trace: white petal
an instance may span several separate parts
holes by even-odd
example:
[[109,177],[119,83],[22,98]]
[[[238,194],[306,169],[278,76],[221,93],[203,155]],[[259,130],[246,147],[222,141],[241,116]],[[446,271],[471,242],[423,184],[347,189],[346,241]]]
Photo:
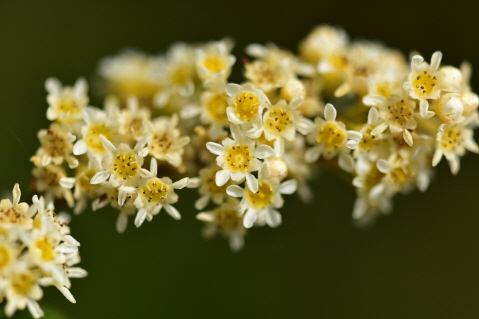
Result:
[[420,113],[421,117],[426,118],[427,118],[428,114],[429,103],[428,102],[426,99],[421,99],[420,102]]
[[227,107],[227,111],[226,109],[228,119],[231,123],[238,124],[238,125],[243,124],[243,121],[242,121],[236,116],[235,111],[233,107]]
[[151,175],[156,176],[157,174],[157,160],[155,158],[151,158],[150,163],[150,171]]
[[225,185],[228,181],[230,179],[231,175],[230,171],[226,170],[221,170],[216,173],[215,180],[217,186],[221,186]]
[[358,142],[353,140],[348,140],[346,143],[346,147],[350,149],[354,149],[352,150],[356,149],[356,148],[358,144]]
[[387,161],[383,159],[379,159],[376,164],[379,171],[385,174],[386,174],[390,171],[391,167],[391,164]]
[[368,95],[364,96],[362,101],[365,105],[373,107],[375,106],[379,106],[383,105],[386,101],[386,99],[384,96],[378,95]]
[[67,178],[65,177],[60,179],[59,183],[61,186],[66,188],[69,189],[73,188],[75,182],[75,178]]
[[293,194],[297,189],[298,184],[296,180],[294,179],[292,179],[281,183],[279,187],[279,192],[282,194]]
[[439,51],[435,51],[437,52],[434,52],[431,59],[430,70],[431,73],[436,73],[440,65],[442,58],[442,53]]
[[415,72],[419,71],[418,70],[417,68],[424,60],[424,58],[423,57],[419,55],[416,55],[412,57],[411,64],[411,69]]
[[68,300],[73,303],[76,303],[76,301],[75,299],[69,290],[65,287],[61,285],[57,286],[57,287]]
[[187,186],[188,184],[188,182],[189,178],[187,177],[184,178],[172,184],[171,186],[176,189],[181,189]]
[[251,228],[253,225],[256,219],[256,213],[254,210],[250,209],[246,212],[246,213],[243,220],[243,224],[245,228]]
[[403,137],[406,142],[409,146],[412,146],[413,144],[413,139],[411,133],[410,134],[409,130],[405,129],[403,132]]
[[318,144],[317,146],[314,146],[306,150],[305,155],[305,161],[308,163],[312,163],[316,161],[319,157],[321,154],[321,148]]
[[274,228],[279,226],[280,225],[282,221],[282,217],[280,213],[277,210],[271,209],[267,211],[266,216],[266,222],[270,227]]
[[246,184],[251,191],[255,193],[258,191],[258,181],[251,173],[247,173],[245,174],[246,180]]
[[37,301],[30,299],[28,299],[27,305],[29,310],[31,314],[34,318],[40,318],[44,316],[44,313],[37,302]]
[[357,142],[361,140],[362,136],[363,135],[359,132],[352,130],[348,130],[347,133],[347,138],[350,139],[351,139]]
[[374,107],[371,107],[371,108],[368,114],[368,124],[375,124],[379,119],[379,114],[378,110]]
[[303,103],[304,99],[302,95],[298,94],[293,97],[293,99],[289,102],[289,106],[294,109],[298,108]]
[[229,96],[234,96],[238,94],[243,90],[242,86],[232,83],[230,83],[226,85],[226,91]]
[[239,233],[235,231],[234,231],[229,234],[229,245],[231,250],[235,252],[236,252],[242,249],[244,245],[244,237]]
[[243,197],[244,193],[244,189],[237,185],[231,185],[226,189],[226,193],[230,196],[235,197]]
[[274,155],[275,153],[273,149],[268,145],[262,145],[258,147],[257,147],[255,151],[255,154],[257,158],[263,159],[268,158]]
[[70,278],[83,278],[87,276],[88,275],[87,271],[82,268],[78,267],[69,267],[71,268],[67,268],[67,276]]
[[127,215],[123,213],[120,213],[117,218],[116,223],[116,229],[120,234],[124,232],[125,231],[127,227],[128,219]]
[[197,210],[201,210],[204,209],[207,205],[210,199],[210,196],[204,195],[197,199],[194,205]]
[[308,119],[304,118],[303,118],[297,122],[296,127],[299,132],[304,135],[311,133],[314,127],[314,125],[312,121]]
[[[240,127],[236,124],[231,124],[230,127],[231,132],[232,136],[235,141],[239,141],[242,138],[243,134],[241,134],[241,132]],[[215,154],[218,155],[220,154]]]
[[88,149],[86,144],[82,138],[75,143],[73,150],[73,154],[76,155],[81,155],[86,153]]
[[206,143],[206,148],[212,153],[216,155],[223,155],[225,150],[223,146],[217,143],[213,142],[210,142]]
[[186,105],[188,106],[184,106],[180,113],[180,116],[184,119],[189,119],[194,117],[200,114],[202,110],[201,108],[195,105]]
[[332,104],[328,103],[325,107],[324,113],[324,117],[326,121],[334,121],[336,118],[337,114],[336,110]]
[[146,217],[146,208],[141,208],[138,212],[135,219],[135,225],[136,227],[140,227],[144,221]]
[[68,243],[76,246],[80,246],[80,243],[70,235],[64,235],[63,237],[64,241]]
[[111,174],[107,171],[102,171],[95,174],[90,181],[91,184],[99,184],[106,181],[110,175]]
[[346,171],[347,172],[354,172],[354,160],[351,155],[343,153],[342,152],[339,156],[338,163],[339,167]]
[[269,164],[265,162],[262,166],[259,172],[258,177],[260,179],[266,179],[270,177],[271,173],[270,165]]
[[111,152],[116,152],[116,148],[115,147],[106,137],[101,134],[100,135],[100,139],[102,144],[105,149]]
[[173,217],[174,219],[179,220],[181,219],[181,215],[180,214],[176,208],[168,204],[166,204],[164,205],[165,209],[169,215]]

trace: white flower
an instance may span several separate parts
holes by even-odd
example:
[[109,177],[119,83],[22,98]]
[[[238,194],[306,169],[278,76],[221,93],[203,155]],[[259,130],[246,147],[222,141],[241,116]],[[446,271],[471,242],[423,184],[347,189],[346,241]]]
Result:
[[258,216],[264,214],[266,223],[271,227],[276,227],[280,225],[282,220],[281,215],[276,209],[282,207],[284,202],[281,194],[293,194],[297,188],[297,182],[294,180],[289,180],[280,184],[277,178],[270,178],[271,173],[268,165],[264,164],[259,173],[258,183],[259,185],[258,190],[254,192],[247,188],[243,189],[237,185],[228,186],[227,191],[228,195],[235,197],[242,197],[241,206],[243,211],[245,211],[245,215],[243,223],[246,228],[252,227]]
[[199,210],[204,209],[211,200],[216,204],[219,205],[225,201],[228,197],[226,193],[226,188],[234,183],[231,180],[221,186],[216,185],[215,177],[217,172],[222,168],[214,164],[211,166],[201,169],[199,173],[201,185],[198,191],[201,196],[197,200],[195,203],[195,208]]
[[[253,127],[255,131],[251,130],[248,135],[253,138],[258,138],[263,132],[267,141],[275,140],[275,143],[279,144],[279,154],[283,153],[284,145],[283,139],[290,141],[294,141],[297,131],[304,135],[309,134],[313,127],[311,121],[301,116],[301,113],[297,109],[302,103],[304,99],[301,95],[297,95],[290,101],[289,105],[285,100],[280,100],[277,104],[270,106],[264,114],[262,121],[253,122]],[[259,123],[259,127],[254,125]]]
[[117,118],[97,108],[89,107],[85,107],[82,113],[85,124],[82,128],[82,138],[75,143],[73,150],[74,155],[81,155],[88,152],[95,156],[101,157],[103,155],[107,152],[102,143],[99,135],[102,135],[108,139],[114,141],[117,134],[118,123]]
[[232,67],[236,60],[235,56],[231,55],[230,52],[233,46],[233,41],[223,40],[220,41],[208,43],[201,47],[196,49],[195,53],[196,59],[196,66],[199,77],[204,81],[211,79],[214,76],[218,76],[225,80],[230,75]]
[[[167,177],[160,178],[156,177],[157,173],[157,164],[156,159],[152,158],[150,165],[150,177],[142,178],[137,189],[130,187],[123,187],[126,194],[136,192],[138,195],[133,204],[139,209],[135,219],[135,224],[137,228],[146,220],[151,221],[154,215],[157,215],[163,207],[164,207],[168,214],[177,220],[181,218],[179,212],[171,204],[178,202],[178,196],[174,191],[174,189],[181,189],[188,185],[188,178],[184,178],[174,183]],[[123,204],[121,201],[119,204]]]
[[251,173],[261,169],[261,163],[258,159],[265,159],[275,154],[274,151],[269,145],[262,145],[256,148],[253,140],[245,136],[237,125],[231,124],[231,132],[234,140],[227,138],[220,144],[212,142],[208,142],[206,146],[209,151],[217,156],[216,161],[219,166],[224,169],[216,173],[216,185],[223,186],[230,178],[234,181],[239,181],[245,178],[248,188],[255,192],[258,190],[258,183],[256,178]]
[[396,135],[401,134],[403,138],[409,146],[413,146],[413,137],[410,133],[417,127],[417,122],[413,117],[417,115],[414,111],[415,103],[406,97],[402,97],[393,95],[379,105],[380,109],[380,117],[385,120],[371,131],[371,135],[376,136],[381,135],[388,127],[392,134]]
[[345,125],[341,122],[336,121],[337,110],[332,105],[328,103],[325,108],[324,113],[325,121],[318,116],[315,120],[313,132],[308,137],[309,141],[318,144],[308,149],[305,153],[305,159],[307,163],[313,163],[321,156],[329,160],[339,154],[339,159],[338,163],[341,168],[348,172],[352,172],[354,168],[354,161],[352,157],[349,153],[349,149],[355,149],[361,138],[362,134],[356,131],[346,130]]
[[148,145],[147,147],[150,155],[154,156],[157,160],[166,161],[174,167],[179,167],[182,163],[182,156],[184,152],[184,148],[190,141],[190,137],[186,136],[181,136],[180,130],[177,128],[178,122],[178,116],[174,114],[170,117],[162,117],[156,118],[153,122],[147,121],[144,123],[146,130],[149,134]]
[[70,168],[74,168],[78,166],[78,160],[72,155],[73,147],[73,143],[76,138],[71,132],[70,128],[67,124],[60,125],[56,123],[53,123],[48,130],[40,130],[38,133],[38,138],[42,146],[37,150],[37,154],[31,159],[37,165],[46,166],[53,162],[56,165],[61,165],[65,161],[67,162]]
[[204,237],[210,237],[214,235],[219,231],[225,236],[228,236],[230,247],[232,251],[240,251],[244,245],[244,237],[246,234],[246,230],[243,225],[243,215],[240,209],[239,201],[231,198],[228,201],[222,204],[214,210],[201,212],[195,216],[196,218],[206,223],[203,233]]
[[441,91],[458,91],[460,87],[456,84],[448,81],[444,78],[444,72],[438,71],[442,57],[442,53],[439,51],[435,51],[431,59],[431,64],[424,62],[424,58],[422,56],[418,55],[413,56],[411,62],[411,71],[408,76],[408,81],[404,82],[403,88],[408,91],[410,98],[419,99],[420,103],[419,105],[420,115],[425,118],[431,117],[434,113],[429,110],[429,104],[428,99],[439,99]]
[[64,122],[71,123],[82,119],[82,110],[87,105],[89,100],[87,95],[88,85],[84,78],[79,78],[73,87],[63,87],[60,81],[55,78],[48,78],[45,83],[45,87],[48,92],[47,100],[49,104],[47,111],[47,118],[52,121],[56,120],[60,122]]
[[261,117],[264,108],[269,106],[270,102],[262,90],[256,89],[251,84],[246,84],[242,86],[237,84],[230,83],[226,85],[227,99],[228,103],[227,114],[229,121],[235,124],[244,124],[256,120]]
[[463,115],[464,109],[463,102],[460,95],[456,93],[447,93],[449,94],[444,94],[435,106],[436,115],[444,122],[447,124],[456,124],[461,123],[465,121],[465,117]]
[[460,167],[460,161],[459,163],[460,156],[464,155],[466,150],[476,153],[479,153],[479,147],[473,139],[473,130],[460,125],[445,126],[447,124],[442,124],[439,128],[436,138],[436,148],[431,165],[435,166],[439,163],[443,154],[449,162],[451,171],[455,176],[458,172]]
[[91,184],[99,184],[105,182],[108,178],[110,183],[113,187],[117,187],[123,184],[133,186],[137,186],[140,178],[141,168],[143,164],[143,158],[149,153],[145,146],[149,136],[145,136],[139,140],[133,150],[126,144],[122,144],[117,148],[104,136],[100,135],[101,143],[108,152],[108,154],[102,159],[102,165],[105,170],[96,173],[91,180]]

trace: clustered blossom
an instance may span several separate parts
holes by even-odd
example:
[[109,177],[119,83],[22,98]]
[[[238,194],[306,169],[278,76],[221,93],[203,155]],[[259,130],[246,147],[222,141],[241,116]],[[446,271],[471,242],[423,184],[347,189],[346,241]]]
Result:
[[34,196],[32,205],[20,201],[21,192],[18,183],[13,188],[13,200],[5,199],[0,200],[0,295],[2,300],[6,300],[5,314],[10,317],[18,310],[28,308],[33,317],[38,318],[43,316],[43,312],[38,303],[43,296],[42,286],[55,286],[72,303],[76,302],[70,291],[71,283],[69,278],[81,278],[87,275],[86,271],[81,268],[73,266],[81,261],[78,252],[79,242],[69,235],[70,231],[66,223],[68,216],[57,215],[51,202],[46,203],[43,197]]
[[445,157],[454,175],[458,173],[462,156],[468,151],[479,153],[479,148],[473,138],[473,129],[478,126],[478,96],[470,89],[471,66],[465,62],[460,68],[441,65],[443,55],[436,51],[428,64],[421,55],[414,55],[409,64],[402,53],[375,42],[351,41],[343,30],[328,26],[318,26],[302,41],[297,55],[272,44],[251,44],[245,49],[250,59],[244,59],[244,83],[231,83],[229,77],[237,60],[231,53],[233,42],[229,39],[194,45],[176,43],[165,54],[151,55],[137,51],[125,51],[101,61],[99,71],[106,97],[103,108],[88,106],[87,82],[80,78],[73,87],[63,87],[58,80],[51,78],[46,81],[48,107],[47,118],[52,121],[50,128],[39,132],[41,146],[33,157],[35,185],[48,201],[64,200],[79,214],[90,202],[94,211],[109,204],[119,212],[116,227],[119,232],[125,231],[130,216],[138,227],[164,210],[175,219],[182,217],[173,205],[180,199],[175,190],[195,187],[199,195],[193,206],[199,211],[197,218],[205,223],[204,236],[220,233],[229,238],[231,250],[241,250],[248,230],[255,226],[277,227],[295,217],[280,211],[284,203],[283,195],[296,194],[307,202],[315,195],[309,186],[319,170],[328,169],[349,176],[357,194],[352,216],[361,225],[392,209],[394,196],[417,188],[423,192],[427,189],[436,165]]

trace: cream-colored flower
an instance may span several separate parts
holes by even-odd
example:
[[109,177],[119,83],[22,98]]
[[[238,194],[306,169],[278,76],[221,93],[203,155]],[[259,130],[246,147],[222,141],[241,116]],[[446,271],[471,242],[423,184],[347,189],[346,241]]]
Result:
[[345,125],[341,122],[336,121],[337,111],[331,104],[327,104],[324,113],[325,120],[319,117],[316,118],[312,132],[308,137],[309,141],[316,144],[307,150],[305,154],[305,159],[307,163],[313,163],[321,156],[327,159],[331,159],[336,156],[340,157],[338,163],[341,168],[348,172],[352,172],[354,168],[354,161],[352,157],[349,153],[351,149],[355,149],[361,138],[362,134],[356,131],[346,129]]
[[435,166],[439,163],[443,155],[445,156],[449,163],[451,171],[455,176],[458,172],[460,167],[460,157],[464,155],[466,150],[476,153],[479,153],[479,147],[473,138],[473,130],[461,125],[461,124],[449,126],[442,124],[439,128],[436,138],[436,148],[431,165]]
[[429,104],[428,100],[438,99],[442,91],[455,92],[459,90],[459,86],[455,83],[447,81],[443,72],[438,71],[442,57],[442,53],[439,51],[435,51],[431,59],[431,64],[424,62],[424,58],[422,56],[418,55],[413,56],[411,62],[411,71],[408,76],[408,80],[403,84],[403,88],[409,92],[409,96],[420,101],[419,106],[420,114],[424,119],[432,116],[435,112],[429,111]]
[[166,161],[174,167],[180,167],[183,161],[182,158],[184,152],[184,148],[190,141],[190,137],[186,136],[181,136],[180,130],[177,128],[178,122],[178,116],[174,114],[170,117],[158,117],[153,122],[147,121],[144,124],[149,136],[147,148],[150,155],[154,156],[157,160]]
[[47,101],[49,105],[47,112],[47,118],[52,121],[55,120],[59,122],[73,123],[82,119],[82,111],[85,106],[87,106],[89,99],[87,95],[88,86],[86,81],[82,78],[78,79],[73,87],[63,87],[60,81],[55,78],[48,78],[45,83],[45,87],[48,92]]
[[256,148],[254,140],[245,136],[244,132],[242,132],[239,126],[232,124],[231,131],[233,139],[227,138],[220,144],[212,142],[208,142],[206,146],[211,153],[217,155],[216,162],[223,170],[216,172],[216,185],[221,186],[226,184],[230,178],[237,183],[245,177],[248,188],[255,192],[258,190],[258,183],[256,178],[251,173],[259,170],[262,164],[259,159],[265,159],[275,154],[274,151],[269,145],[262,145]]
[[38,166],[46,166],[52,163],[56,165],[60,165],[65,161],[67,162],[70,168],[74,168],[78,166],[78,160],[72,155],[73,149],[73,143],[76,138],[71,132],[69,125],[61,125],[53,123],[48,130],[40,130],[38,133],[38,137],[42,145],[37,151],[36,155],[31,160]]
[[229,121],[235,124],[243,124],[250,123],[255,120],[260,119],[264,108],[268,107],[270,103],[263,91],[256,89],[250,84],[246,84],[242,86],[237,84],[230,83],[226,85],[227,101],[228,101],[227,114]]
[[[138,195],[135,200],[134,204],[138,210],[135,220],[136,227],[140,227],[145,219],[151,221],[153,217],[159,213],[163,207],[173,218],[179,220],[181,216],[177,209],[170,205],[178,202],[178,196],[174,191],[174,189],[181,189],[188,185],[188,178],[184,178],[174,183],[167,177],[160,178],[156,177],[157,173],[157,164],[156,159],[152,158],[150,165],[150,173],[149,177],[143,178],[140,181],[138,188],[128,187],[121,186],[127,194],[136,192]],[[124,204],[120,200],[119,205]]]
[[218,232],[220,232],[229,239],[229,244],[232,251],[240,251],[244,245],[244,237],[246,234],[246,230],[243,224],[243,215],[240,209],[239,201],[235,199],[231,198],[229,200],[213,210],[201,212],[195,216],[196,218],[206,223],[206,224],[203,230],[203,235],[208,238],[213,236]]
[[233,48],[233,44],[231,40],[226,39],[221,41],[213,42],[208,43],[196,49],[195,52],[196,69],[199,77],[204,81],[210,80],[213,76],[217,76],[225,80],[227,79],[231,72],[232,67],[236,60],[235,56],[231,55],[230,52]]
[[109,180],[109,183],[114,187],[118,187],[121,185],[126,185],[137,186],[139,181],[144,158],[149,153],[145,146],[149,137],[148,135],[139,140],[133,150],[126,144],[121,143],[117,149],[107,138],[100,134],[101,141],[108,154],[102,160],[102,165],[104,169],[93,176],[90,183],[95,184],[99,184]]
[[266,223],[271,227],[276,227],[280,225],[282,221],[281,214],[276,210],[283,206],[284,201],[281,194],[293,194],[297,188],[297,182],[294,180],[289,180],[280,184],[279,179],[272,177],[270,177],[271,173],[269,165],[265,164],[259,172],[258,185],[258,189],[255,193],[248,188],[244,189],[237,185],[228,186],[227,191],[228,195],[235,197],[242,197],[241,207],[245,214],[243,222],[244,227],[251,228],[257,219],[262,213],[264,215]]

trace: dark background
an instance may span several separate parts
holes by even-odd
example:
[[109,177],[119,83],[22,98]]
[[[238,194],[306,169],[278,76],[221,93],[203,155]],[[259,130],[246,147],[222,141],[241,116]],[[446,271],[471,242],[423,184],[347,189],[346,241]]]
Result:
[[[245,249],[239,253],[230,252],[226,241],[221,238],[205,241],[200,236],[201,223],[194,218],[196,212],[193,207],[194,190],[179,191],[180,201],[176,206],[182,214],[182,221],[175,221],[164,212],[136,230],[131,221],[125,234],[120,235],[115,232],[116,211],[104,209],[94,213],[90,211],[74,218],[71,224],[73,236],[81,242],[82,266],[90,272],[88,278],[73,280],[72,294],[77,298],[77,305],[70,304],[55,288],[47,288],[40,304],[56,307],[71,318],[312,318],[479,318],[479,221],[477,183],[479,175],[479,156],[468,154],[462,161],[459,176],[452,177],[444,159],[438,167],[436,179],[425,194],[417,192],[396,198],[393,215],[383,218],[370,230],[357,229],[352,225],[350,216],[355,195],[353,189],[335,177],[323,173],[314,186],[315,200],[310,206],[303,205],[293,196],[288,197],[283,211],[283,225],[277,229],[263,228],[252,229],[247,236]],[[477,69],[479,65],[478,37],[479,33],[478,5],[458,1],[400,2],[276,1],[272,2],[210,1],[164,3],[157,1],[0,1],[0,190],[10,191],[19,182],[26,202],[34,195],[27,191],[32,165],[29,160],[39,145],[36,134],[39,129],[47,127],[44,79],[54,76],[71,85],[80,75],[92,80],[99,58],[119,52],[123,47],[136,47],[149,52],[164,51],[174,41],[198,42],[230,36],[236,40],[235,54],[241,61],[246,43],[270,41],[295,51],[299,41],[317,24],[326,23],[343,26],[352,38],[378,39],[404,52],[418,50],[428,58],[436,49],[444,53],[443,63],[457,66],[466,58]],[[478,92],[479,76],[473,73],[472,86]],[[99,98],[92,95],[92,105],[101,106]]]

